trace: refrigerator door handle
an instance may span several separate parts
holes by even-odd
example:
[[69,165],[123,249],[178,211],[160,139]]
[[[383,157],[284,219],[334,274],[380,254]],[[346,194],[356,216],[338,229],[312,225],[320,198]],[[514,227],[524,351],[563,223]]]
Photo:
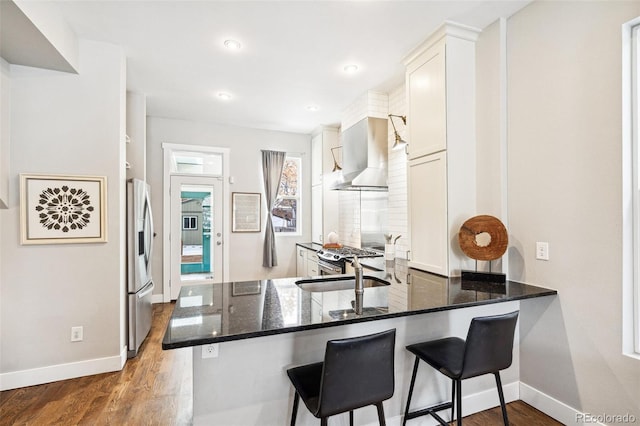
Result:
[[146,296],[153,291],[154,287],[155,287],[153,281],[152,281],[146,285],[139,293],[137,296],[140,299],[144,298]]
[[148,217],[149,223],[149,229],[145,231],[149,240],[149,251],[147,254],[147,270],[150,276],[151,263],[153,251],[153,238],[155,237],[153,217],[150,202],[150,198],[148,192],[145,191],[145,216]]

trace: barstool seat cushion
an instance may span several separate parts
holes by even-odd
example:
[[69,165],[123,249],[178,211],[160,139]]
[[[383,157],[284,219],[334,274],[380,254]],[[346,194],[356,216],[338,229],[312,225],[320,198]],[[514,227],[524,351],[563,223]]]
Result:
[[413,344],[406,347],[407,349],[419,358],[424,361],[443,374],[453,379],[459,378],[462,371],[465,344],[465,340],[455,337],[449,337],[431,341]]

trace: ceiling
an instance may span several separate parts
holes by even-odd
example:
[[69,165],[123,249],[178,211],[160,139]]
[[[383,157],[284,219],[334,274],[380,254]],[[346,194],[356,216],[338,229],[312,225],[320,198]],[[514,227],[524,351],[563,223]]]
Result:
[[[309,134],[317,125],[338,125],[343,109],[368,90],[388,91],[400,85],[404,78],[403,57],[446,20],[483,28],[502,16],[510,16],[530,1],[318,1],[62,1],[52,0],[78,37],[121,45],[127,57],[127,89],[146,94],[148,115],[211,122],[229,125]],[[224,47],[224,40],[235,39],[241,43],[240,50],[232,51]],[[356,73],[346,73],[343,68],[351,63],[358,66]],[[224,100],[217,97],[218,92],[228,93],[232,99]],[[310,105],[317,106],[316,112],[307,110]]]

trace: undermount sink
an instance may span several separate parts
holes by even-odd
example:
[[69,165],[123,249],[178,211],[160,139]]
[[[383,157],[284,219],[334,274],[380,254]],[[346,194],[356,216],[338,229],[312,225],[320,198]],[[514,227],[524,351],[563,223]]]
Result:
[[[311,292],[322,292],[348,290],[355,290],[355,278],[349,277],[345,277],[343,278],[334,278],[304,279],[296,281],[296,284],[300,289]],[[390,285],[389,282],[373,277],[365,276],[363,279],[364,288],[378,287]]]

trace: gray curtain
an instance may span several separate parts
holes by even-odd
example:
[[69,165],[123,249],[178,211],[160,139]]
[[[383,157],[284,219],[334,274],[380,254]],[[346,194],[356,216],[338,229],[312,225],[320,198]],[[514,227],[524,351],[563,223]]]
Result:
[[263,267],[270,267],[277,266],[277,258],[271,212],[277,197],[286,155],[285,152],[262,150],[262,165],[265,193],[265,198],[267,207],[268,217],[265,230],[265,234],[263,254]]

